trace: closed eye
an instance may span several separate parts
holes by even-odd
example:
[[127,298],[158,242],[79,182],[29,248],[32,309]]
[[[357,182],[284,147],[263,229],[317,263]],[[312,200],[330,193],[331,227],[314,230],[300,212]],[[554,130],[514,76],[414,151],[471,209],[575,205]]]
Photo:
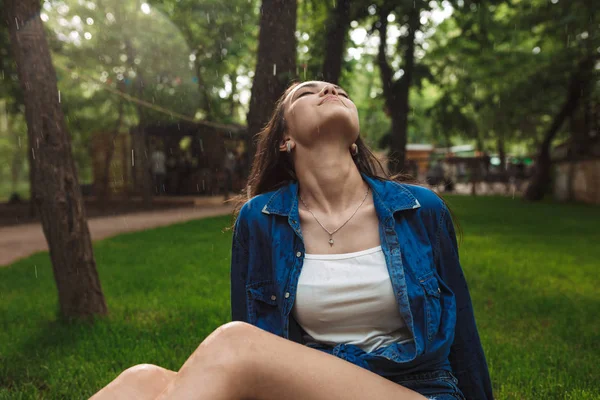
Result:
[[301,94],[298,96],[298,98],[303,97],[303,96],[308,94],[312,94],[312,92],[305,92]]
[[349,99],[349,96],[348,95],[344,93],[340,93],[340,95],[345,97]]

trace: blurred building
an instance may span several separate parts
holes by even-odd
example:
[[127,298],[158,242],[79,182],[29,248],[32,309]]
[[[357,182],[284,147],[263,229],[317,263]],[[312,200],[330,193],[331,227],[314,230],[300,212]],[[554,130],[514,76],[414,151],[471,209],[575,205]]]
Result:
[[554,167],[553,192],[555,198],[560,201],[576,201],[594,204],[600,204],[600,138],[596,136],[596,139],[587,144],[584,154],[575,154],[573,143],[568,141],[557,146],[553,149],[552,155],[552,159]]

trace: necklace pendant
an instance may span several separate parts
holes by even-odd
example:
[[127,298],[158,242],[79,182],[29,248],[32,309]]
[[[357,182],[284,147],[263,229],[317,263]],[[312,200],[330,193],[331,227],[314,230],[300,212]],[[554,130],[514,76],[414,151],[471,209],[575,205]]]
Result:
[[330,246],[332,247],[334,243],[334,242],[333,238],[330,238],[329,241]]

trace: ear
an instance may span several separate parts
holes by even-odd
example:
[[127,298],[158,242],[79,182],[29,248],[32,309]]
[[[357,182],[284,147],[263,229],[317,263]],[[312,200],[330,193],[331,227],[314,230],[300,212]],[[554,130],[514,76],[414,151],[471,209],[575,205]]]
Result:
[[287,152],[287,143],[289,140],[292,150],[295,146],[295,144],[291,138],[291,137],[286,137],[280,142],[279,151],[283,152]]

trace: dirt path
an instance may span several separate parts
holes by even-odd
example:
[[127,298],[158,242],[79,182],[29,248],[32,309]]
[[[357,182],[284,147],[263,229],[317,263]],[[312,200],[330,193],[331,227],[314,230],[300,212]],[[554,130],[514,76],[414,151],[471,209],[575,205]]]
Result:
[[[211,216],[226,215],[232,212],[232,206],[228,205],[181,208],[172,210],[162,211],[145,212],[108,217],[90,218],[88,222],[91,233],[92,240],[98,240],[126,232],[140,231],[148,229]],[[0,228],[0,267],[5,267],[19,259],[40,251],[49,250],[43,233],[41,225],[36,223]]]

